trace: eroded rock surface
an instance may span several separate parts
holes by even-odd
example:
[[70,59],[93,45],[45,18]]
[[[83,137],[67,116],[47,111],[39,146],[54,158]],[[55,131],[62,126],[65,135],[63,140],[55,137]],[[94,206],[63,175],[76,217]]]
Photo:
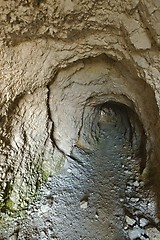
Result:
[[[99,107],[108,102],[123,104],[136,114],[142,130],[143,139],[138,147],[141,153],[141,164],[139,172],[142,176],[142,180],[148,183],[148,177],[154,178],[157,210],[159,216],[159,194],[157,190],[159,183],[159,164],[160,124],[159,119],[160,97],[160,86],[159,82],[160,70],[159,64],[160,54],[159,50],[160,40],[159,24],[160,14],[160,6],[159,1],[150,1],[146,0],[136,1],[94,1],[86,0],[82,1],[48,0],[44,1],[30,0],[6,1],[2,0],[0,4],[0,44],[1,48],[0,73],[1,92],[0,97],[1,104],[0,113],[0,202],[2,225],[9,216],[13,217],[16,212],[26,208],[36,194],[41,184],[60,169],[61,169],[67,156],[72,157],[73,148],[78,147],[88,153],[92,152],[99,135],[99,118],[103,119],[103,112]],[[133,119],[130,124],[135,133],[139,131],[139,127],[133,124],[137,120]],[[136,134],[133,134],[133,142],[138,141]],[[135,144],[133,150],[138,151]],[[152,230],[148,230],[150,235]]]
[[151,234],[158,234],[158,229],[154,226],[158,227],[159,221],[156,216],[156,203],[154,199],[154,193],[146,187],[144,182],[140,179],[139,168],[141,160],[135,153],[134,147],[140,147],[141,132],[137,130],[136,137],[130,134],[132,130],[129,125],[127,115],[124,108],[113,104],[109,104],[104,106],[105,116],[99,120],[99,132],[96,143],[93,151],[87,154],[82,149],[74,148],[72,154],[72,158],[66,158],[64,167],[57,176],[52,177],[42,189],[38,201],[31,205],[26,212],[27,217],[23,220],[17,219],[13,226],[8,228],[1,234],[4,239],[12,238],[21,239],[77,239],[75,240],[84,239],[109,239],[128,239],[133,240],[138,239],[150,239]]

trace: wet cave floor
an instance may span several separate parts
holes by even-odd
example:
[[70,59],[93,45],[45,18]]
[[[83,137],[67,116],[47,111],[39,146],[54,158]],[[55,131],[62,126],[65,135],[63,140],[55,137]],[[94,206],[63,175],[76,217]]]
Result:
[[[70,240],[100,240],[147,239],[160,239],[159,232],[157,228],[158,224],[158,220],[156,217],[156,204],[154,200],[154,195],[139,177],[139,159],[135,157],[125,128],[116,125],[114,121],[102,123],[100,127],[99,138],[95,145],[95,150],[88,154],[83,150],[75,147],[72,153],[72,158],[68,157],[64,167],[58,174],[48,180],[45,186],[43,186],[40,194],[38,200],[31,205],[27,211],[27,218],[23,220],[15,220],[13,229],[3,234],[8,237],[2,239],[36,240],[40,239],[45,240],[49,239]],[[159,236],[155,238],[152,236]]]

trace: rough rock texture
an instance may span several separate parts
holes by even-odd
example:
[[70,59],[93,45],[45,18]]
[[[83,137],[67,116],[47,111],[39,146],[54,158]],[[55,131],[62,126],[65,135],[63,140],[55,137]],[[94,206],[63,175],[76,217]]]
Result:
[[160,103],[160,86],[159,82],[160,70],[159,62],[160,56],[160,4],[159,0],[110,1],[96,0],[92,1],[62,0],[28,0],[8,1],[2,0],[0,4],[0,43],[1,47],[0,74],[0,87],[1,91],[0,100],[1,105],[0,112],[0,150],[1,154],[0,159],[0,202],[2,212],[13,211],[26,207],[42,182],[62,166],[64,155],[70,155],[75,144],[87,148],[95,136],[89,136],[88,141],[85,136],[86,131],[91,133],[96,124],[98,113],[95,107],[108,101],[113,101],[125,104],[136,112],[143,126],[146,137],[146,169],[151,165],[159,168],[160,161],[159,157],[160,131],[159,113]]
[[[157,231],[158,224],[156,214],[156,205],[153,194],[145,188],[144,182],[139,179],[139,163],[142,159],[135,157],[135,145],[139,146],[141,137],[139,128],[132,134],[132,130],[130,126],[130,120],[134,115],[126,106],[115,103],[107,102],[101,109],[101,115],[99,123],[99,131],[93,151],[87,154],[85,151],[76,147],[72,153],[72,158],[68,157],[65,160],[65,164],[61,171],[54,176],[49,178],[48,182],[42,188],[38,200],[33,202],[26,211],[26,218],[22,220],[21,218],[15,218],[14,223],[0,233],[0,239],[15,239],[19,240],[28,239],[56,239],[63,240],[68,239],[81,240],[98,240],[107,239],[122,240],[129,236],[129,239],[135,240],[135,238],[146,239]],[[139,125],[135,120],[132,126]]]

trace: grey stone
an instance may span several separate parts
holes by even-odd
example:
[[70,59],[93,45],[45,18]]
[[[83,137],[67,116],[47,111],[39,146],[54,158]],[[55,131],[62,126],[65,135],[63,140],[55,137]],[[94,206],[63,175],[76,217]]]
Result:
[[128,217],[130,216],[125,216],[126,223],[130,226],[132,226],[136,223],[135,219]]
[[140,186],[139,185],[139,182],[137,181],[136,181],[132,184],[136,187]]
[[135,240],[141,236],[141,232],[140,232],[136,229],[132,230],[130,230],[128,231],[128,235],[130,239],[131,240]]
[[140,236],[144,234],[144,230],[138,227],[139,226],[134,226],[136,227],[133,227],[133,229],[128,231],[128,235],[130,239],[131,240],[137,240],[135,239],[142,237]]
[[42,205],[40,209],[40,212],[45,213],[49,211],[50,209],[51,208],[47,205]]
[[160,232],[154,227],[152,228],[147,228],[146,230],[147,236],[148,234],[149,239],[154,240],[159,240],[160,238]]
[[85,209],[88,207],[88,202],[86,201],[82,201],[80,204],[80,208]]
[[140,221],[140,227],[145,227],[149,222],[149,220],[145,218],[141,218]]

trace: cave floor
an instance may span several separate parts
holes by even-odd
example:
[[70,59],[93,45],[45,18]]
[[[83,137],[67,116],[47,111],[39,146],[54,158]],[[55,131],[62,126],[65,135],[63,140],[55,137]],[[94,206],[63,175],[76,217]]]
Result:
[[[123,131],[118,131],[114,125],[112,123],[102,126],[99,137],[99,141],[95,144],[95,150],[88,154],[81,149],[75,148],[72,154],[74,158],[67,157],[64,167],[58,174],[53,177],[49,178],[48,182],[42,188],[38,198],[26,211],[27,217],[23,220],[16,220],[10,229],[2,234],[9,237],[3,238],[12,240],[16,239],[23,240],[29,239],[36,240],[40,239],[45,240],[49,239],[70,240],[78,240],[82,239],[89,240],[103,240],[142,239],[160,239],[160,234],[157,229],[158,220],[156,217],[156,205],[154,199],[154,193],[145,186],[144,182],[140,180],[138,171],[139,167],[139,160],[134,157],[129,143],[126,139]],[[159,238],[151,238],[158,235]]]

